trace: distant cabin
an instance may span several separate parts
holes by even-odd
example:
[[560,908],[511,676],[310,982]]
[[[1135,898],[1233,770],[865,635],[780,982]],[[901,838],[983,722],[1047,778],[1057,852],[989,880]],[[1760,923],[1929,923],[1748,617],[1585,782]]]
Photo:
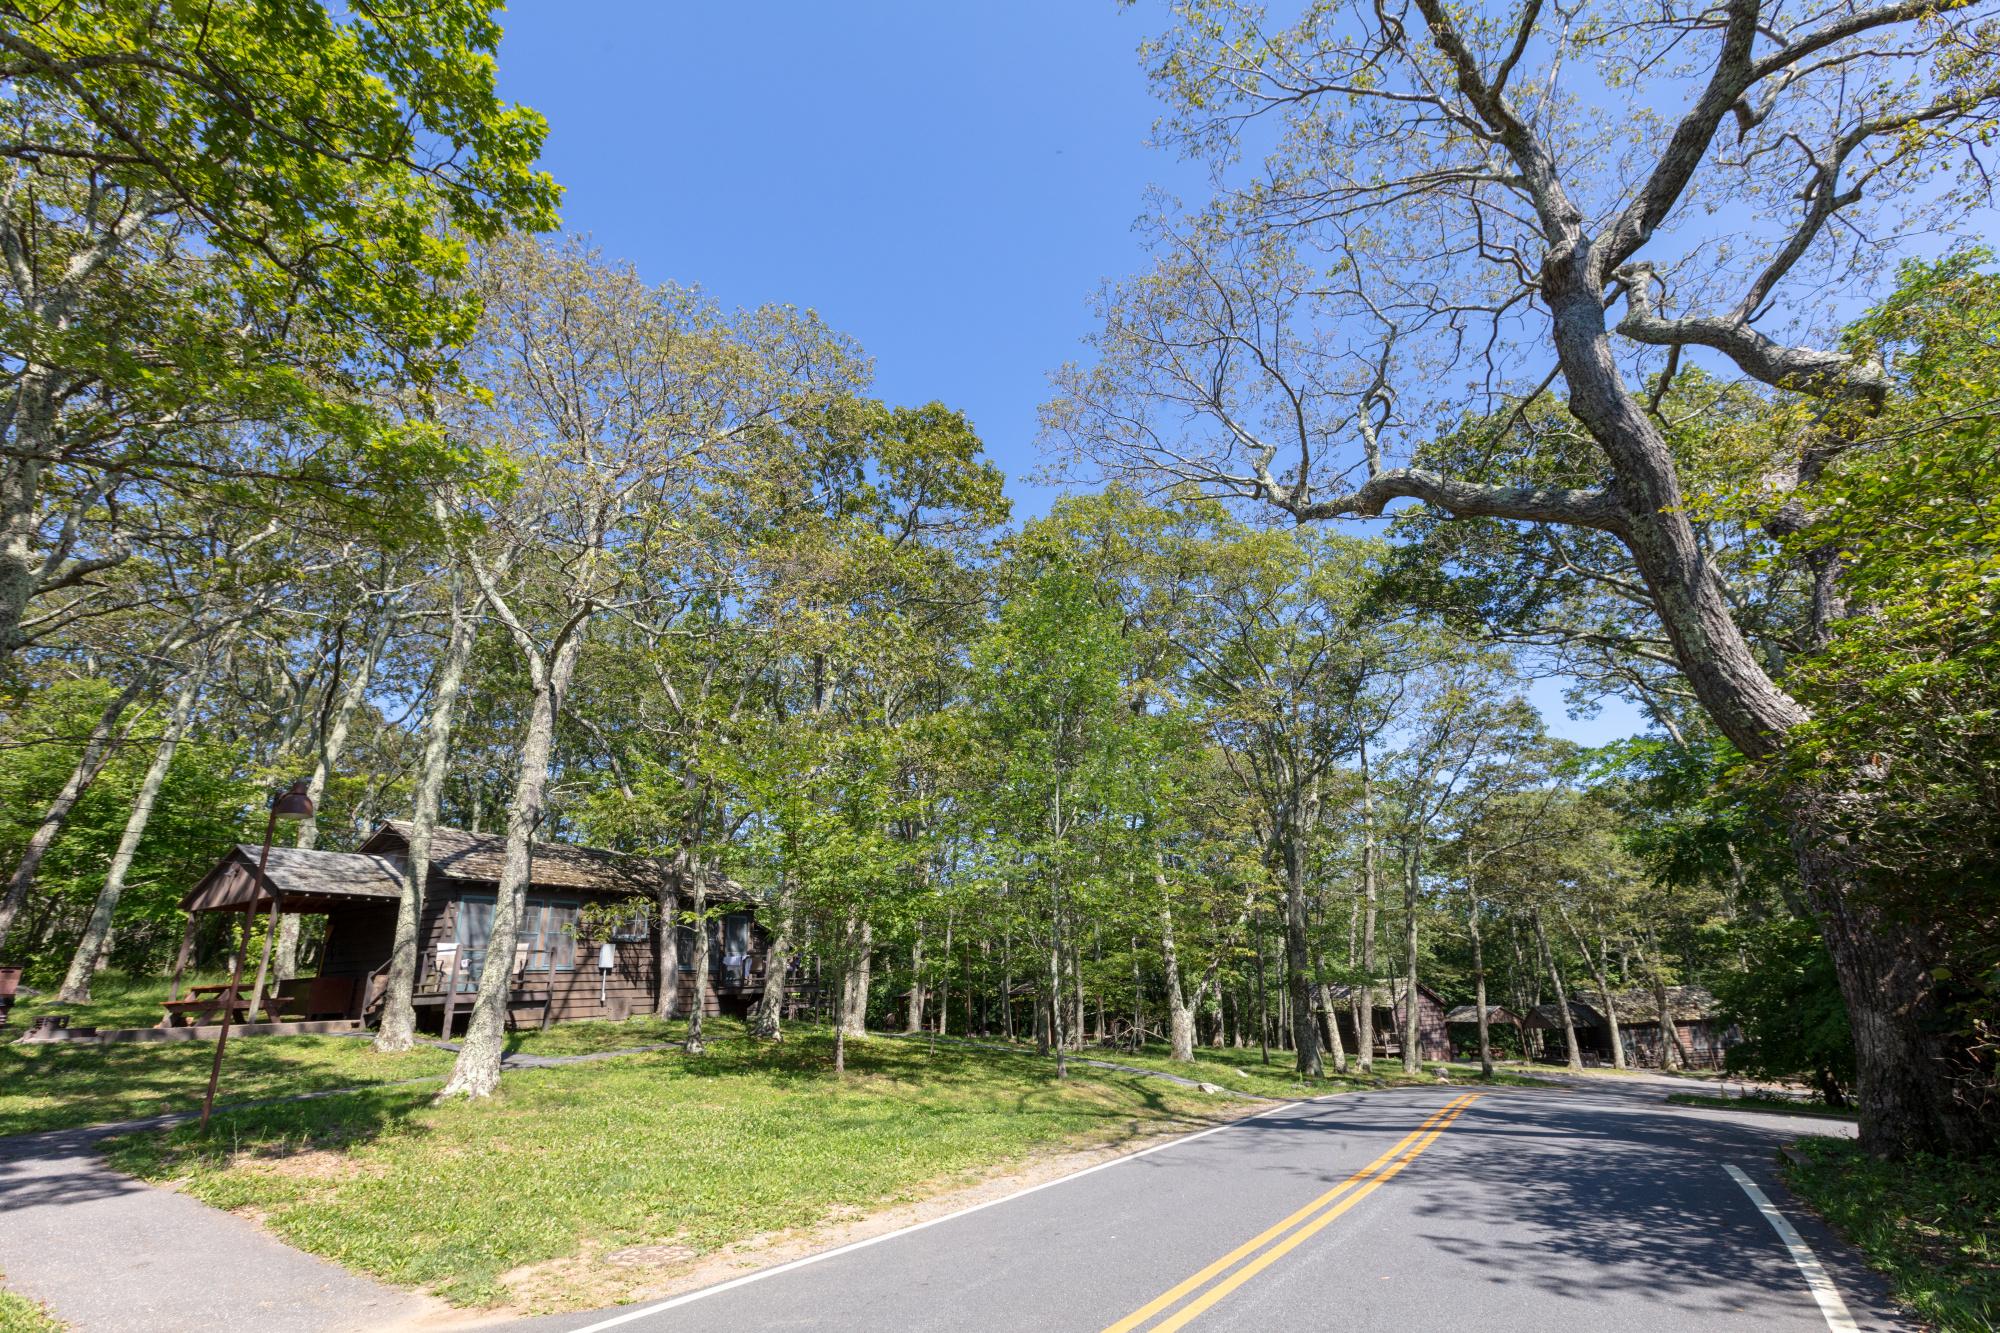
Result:
[[[667,871],[651,859],[584,847],[535,841],[517,945],[509,1010],[539,1022],[595,1018],[617,1019],[656,1011],[662,983],[661,954],[678,1015],[689,1011],[694,993],[694,934],[684,923],[662,940],[655,910],[593,930],[581,918],[587,903],[655,902],[668,884]],[[285,996],[290,1017],[376,1020],[381,1009],[411,834],[407,821],[386,821],[353,853],[273,847],[261,878],[256,845],[238,844],[181,901],[191,916],[213,912],[295,912],[326,917],[317,976],[293,983]],[[504,836],[439,827],[433,834],[425,902],[419,925],[419,961],[416,1001],[420,1024],[437,1029],[447,1005],[461,1015],[469,1010],[483,968],[506,848]],[[723,881],[710,889],[708,1013],[745,1014],[763,991],[770,939],[755,919],[753,898],[740,887]],[[598,966],[608,943],[611,967]]]
[[[1396,980],[1371,987],[1371,1002],[1375,1058],[1400,1058],[1402,1054],[1403,1024],[1409,987],[1405,981]],[[1446,1007],[1438,994],[1420,982],[1416,988],[1420,1061],[1439,1062],[1451,1059],[1451,1046],[1445,1021]],[[1350,1054],[1359,1054],[1359,1040],[1353,1011],[1358,988],[1344,985],[1329,986],[1343,1047]]]
[[[1675,1044],[1677,1062],[1684,1068],[1722,1068],[1727,1050],[1741,1040],[1740,1030],[1722,1019],[1717,1001],[1709,991],[1699,986],[1667,987],[1668,1008],[1672,1026],[1663,1043],[1657,998],[1651,988],[1633,988],[1606,996],[1594,991],[1579,992],[1569,1003],[1580,1052],[1587,1061],[1611,1063],[1612,1057],[1610,1026],[1606,1013],[1615,1012],[1627,1064],[1636,1067],[1660,1067],[1667,1042]],[[1560,1007],[1551,1002],[1531,1008],[1524,1020],[1523,1028],[1544,1033],[1544,1059],[1566,1059]]]

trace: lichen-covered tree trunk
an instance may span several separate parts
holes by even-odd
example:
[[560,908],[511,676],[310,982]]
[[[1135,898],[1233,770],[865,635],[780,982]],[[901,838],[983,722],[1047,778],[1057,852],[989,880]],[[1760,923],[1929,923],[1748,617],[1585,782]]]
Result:
[[710,957],[707,880],[705,866],[690,854],[684,853],[679,861],[691,890],[691,909],[693,936],[693,975],[692,994],[683,1045],[686,1054],[700,1054],[704,1048],[703,1030],[708,993]]
[[1536,908],[1530,916],[1536,943],[1544,961],[1554,990],[1556,1004],[1561,1015],[1569,1068],[1581,1072],[1582,1066],[1580,1050],[1565,985],[1554,955],[1548,943],[1540,910]]
[[535,688],[507,820],[505,852],[487,948],[467,1032],[450,1075],[437,1100],[487,1097],[498,1089],[506,1023],[511,995],[518,928],[531,868],[531,843],[542,818],[556,722],[581,648],[581,633],[564,638]]
[[[1402,1042],[1402,1065],[1405,1073],[1414,1074],[1421,1071],[1420,1019],[1421,1005],[1418,989],[1419,963],[1418,905],[1420,881],[1420,848],[1413,847],[1406,857],[1404,869],[1404,979],[1405,989]],[[1420,837],[1420,833],[1412,831],[1412,839]]]
[[1353,997],[1359,1069],[1364,1073],[1372,1073],[1374,1047],[1372,983],[1376,964],[1376,937],[1379,911],[1378,854],[1374,815],[1373,786],[1365,737],[1359,747],[1361,790],[1363,912],[1361,950],[1361,979],[1354,988]]
[[869,998],[872,981],[873,926],[871,922],[856,914],[846,924],[850,962],[843,972],[837,1024],[845,1036],[866,1037]]
[[1287,1016],[1295,1057],[1295,1068],[1302,1077],[1320,1078],[1324,1072],[1320,1049],[1318,1025],[1314,1017],[1312,1001],[1303,838],[1295,829],[1283,848],[1286,878],[1285,941]]
[[1626,1066],[1622,1042],[1622,1033],[1616,1012],[1616,1008],[1602,961],[1601,950],[1593,953],[1566,908],[1560,908],[1561,913],[1566,927],[1590,969],[1602,1001],[1611,1044],[1614,1068],[1623,1070]]
[[219,654],[226,650],[226,641],[206,655],[199,667],[184,678],[171,707],[152,761],[143,777],[90,916],[70,962],[59,997],[63,1003],[88,1003],[91,996],[91,979],[107,947],[114,915],[138,848],[148,826],[157,799],[198,698]]
[[6,958],[5,947],[16,919],[37,876],[41,862],[66,823],[69,814],[115,753],[113,741],[121,717],[148,682],[144,677],[137,677],[105,704],[70,775],[37,824],[9,878],[4,898],[0,898],[0,959]]
[[1155,867],[1155,883],[1160,895],[1160,912],[1164,985],[1169,1013],[1170,1059],[1181,1062],[1192,1062],[1195,1036],[1194,1011],[1184,993],[1179,965],[1172,912],[1164,872]]
[[906,1007],[905,1034],[914,1034],[922,1031],[925,999],[923,980],[923,936],[920,922],[914,933],[911,954],[911,984],[906,995]]
[[781,881],[777,895],[763,987],[753,1019],[752,1033],[759,1038],[775,1040],[782,1036],[782,1015],[792,943],[794,903],[789,881]]
[[1494,1074],[1488,1006],[1487,979],[1483,953],[1483,945],[1478,898],[1468,877],[1468,895],[1469,899],[1468,922],[1474,976],[1479,1058],[1483,1075],[1490,1078]]
[[[385,611],[375,628],[359,665],[342,684],[331,716],[324,718],[317,745],[313,770],[308,780],[308,793],[316,812],[299,823],[294,845],[303,850],[317,847],[318,811],[332,771],[344,752],[356,711],[366,696],[375,668],[386,645],[393,622]],[[276,979],[289,980],[297,975],[301,917],[287,912],[281,918],[274,963]]]
[[450,630],[425,726],[425,747],[413,813],[408,862],[399,899],[383,1008],[374,1046],[377,1051],[391,1053],[411,1050],[415,1039],[414,989],[419,963],[419,938],[433,836],[448,764],[455,709],[476,636],[461,580],[454,580],[450,605]]

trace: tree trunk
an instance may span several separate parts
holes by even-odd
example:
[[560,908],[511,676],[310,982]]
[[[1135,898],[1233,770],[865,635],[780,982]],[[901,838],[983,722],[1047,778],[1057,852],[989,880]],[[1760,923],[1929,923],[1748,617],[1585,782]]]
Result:
[[91,1001],[91,980],[108,948],[114,915],[132,864],[197,699],[223,647],[219,644],[183,682],[177,693],[151,764],[143,777],[101,889],[69,965],[58,999],[75,1005]]
[[[1406,858],[1404,879],[1405,993],[1402,1064],[1405,1074],[1421,1073],[1420,1023],[1421,1007],[1418,986],[1419,948],[1417,907],[1420,877],[1419,850],[1414,847]],[[1421,836],[1413,831],[1412,838]]]
[[904,1030],[907,1035],[922,1032],[925,997],[922,977],[923,955],[923,938],[920,924],[915,931],[911,954],[911,984],[906,994],[906,1021]]
[[399,899],[383,1008],[374,1046],[381,1053],[409,1051],[415,1043],[414,987],[419,969],[420,934],[432,843],[444,782],[447,778],[455,709],[476,636],[462,575],[453,578],[450,605],[450,630],[429,713],[425,721],[425,746],[412,820],[409,858]]
[[1194,1013],[1184,994],[1178,961],[1172,913],[1163,871],[1156,866],[1155,882],[1160,894],[1160,912],[1163,968],[1165,976],[1165,989],[1169,1012],[1170,1058],[1178,1062],[1192,1062],[1194,1042]]
[[[954,914],[948,910],[941,960],[937,998],[935,1031],[939,1036],[946,1033],[949,1015],[950,985],[954,931]],[[967,1036],[972,1034],[968,1025]]]
[[1359,746],[1361,790],[1363,909],[1361,957],[1361,978],[1353,990],[1358,1065],[1362,1074],[1372,1073],[1374,1040],[1373,1023],[1373,989],[1379,898],[1377,875],[1377,847],[1374,817],[1372,781],[1366,739]]
[[1479,1058],[1483,1077],[1491,1078],[1494,1073],[1489,1024],[1487,982],[1478,901],[1469,878],[1468,883],[1469,908],[1468,917],[1474,976]]
[[1316,1079],[1324,1076],[1317,1023],[1313,1013],[1309,959],[1310,946],[1305,881],[1305,851],[1296,830],[1284,849],[1286,880],[1285,952],[1286,969],[1286,991],[1296,1070],[1303,1078]]
[[1562,1018],[1569,1069],[1580,1072],[1583,1068],[1574,1023],[1561,973],[1547,941],[1540,910],[1536,908],[1531,917],[1535,940],[1545,962],[1555,993],[1555,1002]]
[[872,978],[873,924],[857,913],[850,916],[846,925],[851,962],[844,972],[838,1025],[844,1035],[865,1038]]
[[692,993],[683,1044],[684,1054],[699,1055],[704,1049],[703,1027],[708,994],[710,950],[706,867],[684,848],[678,860],[684,880],[692,885],[693,974]]
[[[384,610],[358,667],[342,685],[333,715],[326,721],[317,746],[313,771],[308,781],[308,792],[316,813],[302,821],[297,830],[294,846],[307,850],[317,847],[318,810],[332,772],[343,753],[355,713],[366,696],[374,670],[387,643],[393,621]],[[289,980],[297,975],[301,917],[290,912],[282,916],[275,963],[277,980]]]
[[1649,923],[1646,927],[1647,948],[1641,960],[1650,972],[1660,1036],[1660,1062],[1662,1070],[1671,1070],[1682,1065],[1678,1026],[1674,1019],[1669,1001],[1662,959],[1659,952],[1653,926]]
[[1589,949],[1566,909],[1559,907],[1565,926],[1591,970],[1603,1005],[1612,1051],[1614,1068],[1623,1070],[1626,1066],[1622,1044],[1622,1035],[1602,959],[1601,952],[1595,954]]
[[35,880],[39,866],[80,798],[102,771],[115,751],[113,735],[120,717],[148,683],[145,677],[137,677],[106,704],[65,784],[45,812],[28,841],[9,880],[4,899],[0,899],[0,958],[6,958],[5,947],[15,920]]
[[548,670],[536,684],[507,820],[505,853],[487,949],[465,1037],[450,1075],[437,1100],[486,1097],[497,1091],[514,971],[514,955],[531,867],[531,843],[542,819],[556,723],[581,647],[581,632],[568,635],[557,648]]
[[1895,919],[1868,903],[1868,889],[1842,836],[1803,802],[1793,809],[1791,838],[1804,878],[1804,889],[1834,963],[1854,1036],[1861,1144],[1872,1153],[1896,1158],[1920,1152],[1965,1156],[1987,1154],[2000,1139],[2000,1109],[1967,1095],[1958,1080],[1976,1073],[1958,1063],[1942,1035],[1952,1029],[1941,1008],[1930,964],[1932,944],[1916,927]]
[[752,1025],[753,1035],[761,1039],[776,1040],[782,1037],[781,1018],[787,983],[792,941],[794,902],[789,879],[781,879],[776,904],[776,921],[768,951],[764,984]]

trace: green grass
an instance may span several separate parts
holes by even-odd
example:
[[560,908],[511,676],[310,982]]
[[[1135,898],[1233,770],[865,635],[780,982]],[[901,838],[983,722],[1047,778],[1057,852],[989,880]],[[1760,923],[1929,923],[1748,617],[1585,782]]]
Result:
[[[117,971],[106,971],[92,978],[92,1001],[86,1005],[65,1005],[55,999],[60,986],[52,984],[38,995],[19,997],[9,1019],[8,1034],[24,1031],[40,1013],[69,1014],[71,1027],[131,1028],[156,1026],[164,1015],[161,1006],[167,995],[168,977],[133,976]],[[183,979],[184,987],[201,984],[221,984],[229,981],[226,973],[191,975]],[[247,978],[244,984],[247,992],[252,980]]]
[[1858,1111],[1834,1108],[1818,1103],[1780,1097],[1751,1095],[1737,1096],[1723,1096],[1687,1093],[1672,1093],[1665,1100],[1670,1104],[1696,1107],[1849,1120],[1858,1119]]
[[61,1333],[65,1326],[48,1313],[42,1305],[16,1293],[0,1288],[0,1333]]
[[[607,1299],[600,1256],[623,1247],[669,1245],[690,1259],[759,1233],[805,1227],[921,1196],[1053,1145],[1114,1140],[1149,1128],[1205,1122],[1243,1108],[1159,1080],[1082,1068],[1063,1083],[1035,1056],[879,1039],[850,1042],[848,1077],[830,1075],[830,1040],[823,1032],[793,1029],[778,1046],[721,1035],[700,1058],[662,1052],[564,1068],[511,1072],[489,1102],[430,1107],[428,1089],[396,1089],[230,1114],[208,1142],[189,1128],[122,1139],[111,1148],[114,1165],[150,1180],[179,1179],[193,1196],[225,1208],[250,1209],[287,1242],[399,1284],[427,1287],[457,1304],[562,1308]],[[545,1266],[532,1275],[505,1276],[531,1263]]]
[[[554,1024],[545,1031],[530,1029],[508,1034],[506,1041],[507,1052],[546,1057],[566,1056],[632,1049],[683,1039],[685,1025],[679,1021],[668,1023],[649,1016],[620,1021],[581,1020]],[[742,1024],[728,1019],[707,1018],[704,1022],[704,1036],[710,1038],[742,1035]]]
[[2000,1161],[1969,1162],[1920,1156],[1893,1162],[1871,1158],[1849,1139],[1813,1138],[1799,1144],[1806,1162],[1785,1165],[1786,1181],[1888,1277],[1899,1300],[1945,1333],[1984,1333],[2000,1326]]
[[[105,1123],[199,1108],[215,1050],[212,1040],[163,1043],[0,1045],[0,1135]],[[402,1056],[376,1056],[366,1039],[316,1036],[262,1037],[234,1038],[227,1047],[218,1102],[228,1103],[333,1088],[378,1084],[448,1072],[453,1057],[448,1052],[425,1047]]]

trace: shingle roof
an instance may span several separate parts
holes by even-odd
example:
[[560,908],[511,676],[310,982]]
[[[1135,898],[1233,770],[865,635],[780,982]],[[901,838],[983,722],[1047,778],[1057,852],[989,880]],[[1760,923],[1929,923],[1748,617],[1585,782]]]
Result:
[[[1691,1022],[1715,1018],[1719,1006],[1713,994],[1704,987],[1686,985],[1666,987],[1668,1009],[1675,1022]],[[1620,1024],[1656,1024],[1658,1020],[1658,1002],[1651,987],[1635,987],[1612,994],[1609,998]],[[1593,991],[1587,993],[1592,1003],[1604,1008],[1605,997]]]
[[[1455,1023],[1476,1024],[1479,1020],[1478,1005],[1469,1003],[1455,1007],[1446,1014],[1446,1023]],[[1487,1008],[1488,1023],[1514,1023],[1518,1021],[1513,1013],[1502,1006],[1489,1004]]]
[[[534,886],[650,895],[657,889],[662,871],[656,863],[641,857],[597,849],[538,841],[531,843],[530,881]],[[505,834],[480,834],[439,826],[432,833],[431,866],[435,872],[461,879],[497,883],[503,870],[506,848]],[[364,846],[394,846],[399,851],[406,851],[411,830],[409,821],[391,819],[378,828]]]
[[[274,846],[270,849],[263,878],[284,902],[318,901],[396,900],[402,891],[402,867],[400,859],[376,854],[332,852]],[[183,899],[182,906],[203,911],[269,902],[271,897],[255,880],[261,847],[238,843]]]
[[[1563,1027],[1562,1009],[1556,1002],[1546,1002],[1530,1009],[1525,1017],[1526,1026],[1559,1030]],[[1578,1027],[1605,1027],[1605,1017],[1593,1006],[1577,998],[1571,998],[1568,1002],[1572,1023]]]

